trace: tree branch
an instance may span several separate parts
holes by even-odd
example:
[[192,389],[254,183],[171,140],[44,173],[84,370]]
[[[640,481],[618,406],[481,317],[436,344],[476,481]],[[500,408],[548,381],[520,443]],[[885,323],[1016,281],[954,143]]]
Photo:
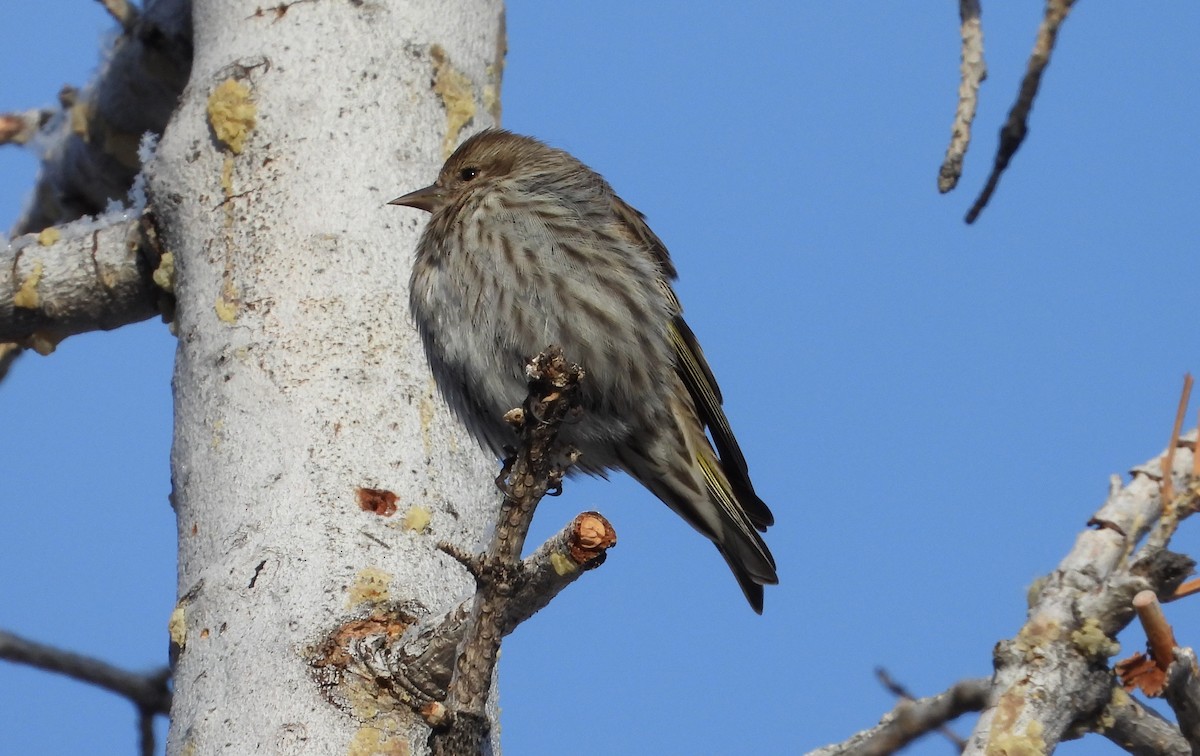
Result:
[[[48,354],[60,340],[70,335],[94,330],[107,330],[149,318],[160,313],[160,301],[167,293],[154,282],[155,273],[161,266],[162,256],[147,220],[135,218],[100,227],[79,223],[13,240],[0,254],[0,342],[14,342]],[[160,271],[159,280],[168,288],[171,282]]]
[[958,102],[954,119],[950,144],[939,172],[938,183],[939,192],[946,193],[953,189],[961,176],[964,158],[970,143],[972,123],[977,109],[979,87],[988,75],[984,58],[983,37],[981,21],[981,8],[978,0],[959,0],[962,46],[961,47],[960,82],[958,92]]
[[[1161,500],[1161,456],[1134,470],[1131,481],[1123,487],[1115,480],[1107,500],[1088,523],[1096,528],[1081,532],[1071,552],[1034,589],[1026,623],[1015,638],[1001,642],[996,647],[993,704],[982,713],[964,754],[982,754],[1000,747],[1028,747],[1040,752],[1050,752],[1080,726],[1093,726],[1111,698],[1112,676],[1107,660],[1119,648],[1112,638],[1133,619],[1132,598],[1139,590],[1149,589],[1169,597],[1190,569],[1191,561],[1165,551],[1166,537],[1135,552],[1135,547],[1151,530],[1164,512]],[[1178,442],[1173,474],[1178,488],[1185,484],[1193,463],[1187,442]]]
[[4,631],[0,631],[0,659],[60,674],[103,688],[128,699],[144,713],[169,715],[172,695],[167,684],[171,673],[166,667],[147,675],[126,671],[99,660],[28,640]]
[[[524,579],[507,604],[500,632],[501,637],[507,636],[519,625],[549,604],[552,599],[586,572],[600,566],[605,560],[606,550],[616,543],[616,535],[608,521],[597,513],[587,512],[580,515],[523,561],[521,569]],[[382,653],[378,662],[370,663],[375,679],[405,679],[404,687],[416,688],[424,699],[421,703],[446,700],[459,648],[465,636],[472,600],[464,603],[437,621],[420,624],[388,647],[379,649]]]
[[878,756],[893,753],[922,736],[931,733],[962,714],[983,709],[988,702],[991,681],[985,678],[962,680],[940,695],[914,700],[903,700],[874,727],[859,733],[843,743],[830,745],[810,752],[807,756]]
[[560,423],[579,412],[577,393],[583,370],[567,362],[559,348],[552,346],[532,360],[526,369],[531,393],[521,409],[511,411],[505,418],[517,429],[521,444],[516,456],[505,463],[505,496],[492,540],[486,552],[476,560],[473,570],[478,586],[466,624],[445,706],[448,712],[447,725],[433,729],[429,744],[434,755],[477,754],[490,729],[485,710],[511,597],[526,580],[519,557],[537,505],[546,493],[560,490],[563,477],[577,456],[576,450],[559,448],[557,439]]
[[966,216],[966,223],[973,223],[988,203],[998,184],[1000,177],[1022,143],[1028,131],[1028,118],[1039,89],[1042,77],[1049,63],[1060,28],[1076,0],[1047,0],[1045,14],[1038,30],[1037,36],[1017,98],[1000,133],[1000,140],[992,171],[983,189]]
[[1096,731],[1134,756],[1191,756],[1192,750],[1173,723],[1167,721],[1155,712],[1144,707],[1119,686],[1114,686],[1111,693],[1111,699],[1093,726]]
[[[457,716],[448,706],[448,695],[470,633],[494,638],[495,645],[586,572],[601,565],[617,536],[605,517],[585,511],[521,562],[514,561],[521,549],[514,539],[518,529],[522,536],[532,514],[532,497],[557,488],[574,454],[555,445],[553,437],[561,420],[571,411],[573,386],[581,376],[559,356],[540,356],[533,372],[530,396],[519,413],[525,439],[516,458],[506,465],[508,493],[501,516],[511,527],[497,530],[497,538],[505,539],[501,558],[510,560],[494,573],[495,548],[481,556],[455,552],[452,556],[477,575],[477,594],[444,615],[417,619],[402,606],[394,607],[389,616],[382,613],[347,620],[308,653],[309,663],[324,694],[341,707],[365,696],[373,701],[388,700],[419,713],[427,723],[445,732]],[[486,698],[492,671],[477,665],[473,684]],[[489,602],[490,609],[482,625],[474,614],[481,601]],[[485,589],[501,595],[484,596]],[[470,744],[461,747],[474,754]]]
[[1190,648],[1176,648],[1174,654],[1174,660],[1169,669],[1164,696],[1177,716],[1180,728],[1193,754],[1200,753],[1200,678],[1195,651]]

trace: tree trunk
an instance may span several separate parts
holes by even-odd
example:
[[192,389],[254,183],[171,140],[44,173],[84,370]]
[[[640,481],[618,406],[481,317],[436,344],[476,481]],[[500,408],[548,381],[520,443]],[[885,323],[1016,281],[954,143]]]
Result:
[[195,0],[194,57],[189,85],[149,167],[150,208],[175,265],[178,347],[175,372],[174,502],[179,524],[179,603],[171,624],[177,670],[168,752],[425,752],[428,729],[409,709],[335,695],[314,659],[314,649],[363,620],[381,622],[445,611],[474,589],[464,568],[436,548],[440,541],[476,551],[496,505],[495,463],[466,437],[436,394],[406,308],[411,256],[426,217],[384,203],[432,180],[448,149],[467,134],[495,123],[504,42],[502,2],[289,2]]

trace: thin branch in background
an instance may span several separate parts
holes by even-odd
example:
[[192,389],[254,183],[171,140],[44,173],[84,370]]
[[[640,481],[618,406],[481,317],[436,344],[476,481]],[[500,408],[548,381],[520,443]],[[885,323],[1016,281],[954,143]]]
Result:
[[138,716],[139,752],[142,756],[154,756],[156,749],[156,739],[154,731],[154,722],[155,712],[150,711],[143,707],[138,707]]
[[136,673],[121,669],[99,660],[28,640],[4,631],[0,631],[0,659],[60,674],[103,688],[128,699],[140,709],[153,715],[169,715],[172,695],[168,685],[169,671],[165,668],[152,673]]
[[958,101],[952,128],[952,136],[938,178],[938,192],[945,193],[953,189],[961,176],[965,154],[969,147],[971,136],[971,127],[977,110],[979,89],[987,74],[984,52],[980,5],[978,0],[960,0],[961,46],[960,82],[958,92]]
[[1020,87],[1018,98],[1000,132],[1000,140],[992,171],[984,188],[964,219],[969,224],[975,221],[989,201],[997,186],[1000,177],[1026,136],[1028,129],[1028,118],[1038,91],[1042,77],[1051,57],[1058,32],[1076,0],[1047,0],[1045,15],[1039,28],[1035,45],[1027,66],[1027,70]]
[[447,696],[445,725],[433,729],[429,742],[433,754],[449,756],[478,752],[490,730],[485,709],[511,597],[525,580],[520,556],[536,506],[546,493],[559,490],[566,471],[577,457],[577,452],[559,447],[557,440],[560,423],[579,411],[577,395],[584,370],[567,362],[559,348],[551,347],[531,360],[526,369],[530,393],[522,408],[511,410],[506,417],[518,432],[520,447],[515,457],[505,462],[505,494],[493,538],[486,552],[478,557],[461,559],[476,578],[477,587]]
[[102,4],[109,13],[126,32],[131,31],[139,20],[140,14],[137,8],[126,0],[96,0]]
[[[884,668],[878,666],[875,670],[876,677],[887,690],[902,700],[915,701],[916,697],[901,684],[893,679]],[[955,745],[960,753],[965,747],[967,742],[945,724],[938,726],[937,730]]]
[[982,710],[989,702],[991,694],[991,682],[987,677],[960,681],[941,694],[923,699],[902,701],[873,728],[859,733],[843,743],[835,744],[810,752],[808,756],[881,756],[894,753],[915,740],[935,730],[965,713]]
[[[1172,505],[1174,499],[1173,476],[1175,454],[1190,398],[1190,394],[1193,386],[1193,378],[1189,372],[1185,376],[1170,439],[1166,450],[1163,465],[1161,490],[1160,494],[1164,518],[1174,518],[1174,509]],[[1195,465],[1195,455],[1192,463]]]

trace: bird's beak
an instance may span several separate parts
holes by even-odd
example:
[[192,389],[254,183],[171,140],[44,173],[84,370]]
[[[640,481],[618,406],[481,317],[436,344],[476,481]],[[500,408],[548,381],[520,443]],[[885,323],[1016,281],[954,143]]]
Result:
[[433,213],[441,205],[444,198],[443,191],[438,185],[434,184],[417,190],[392,200],[387,204],[407,206]]

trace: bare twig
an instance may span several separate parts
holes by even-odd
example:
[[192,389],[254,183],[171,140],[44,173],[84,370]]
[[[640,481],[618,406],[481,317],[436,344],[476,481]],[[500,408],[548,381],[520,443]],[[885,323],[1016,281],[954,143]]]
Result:
[[1093,726],[1096,731],[1126,751],[1134,756],[1191,756],[1193,751],[1173,723],[1167,721],[1151,709],[1145,708],[1119,686],[1114,686],[1109,703],[1097,718]]
[[477,753],[489,730],[485,709],[511,597],[525,580],[520,556],[536,506],[547,492],[559,489],[564,474],[576,457],[576,452],[558,447],[557,440],[560,423],[577,410],[577,390],[584,371],[566,361],[559,349],[552,346],[532,360],[527,368],[531,391],[522,410],[509,413],[509,419],[517,430],[521,445],[509,472],[504,500],[491,544],[478,561],[477,590],[467,621],[464,640],[460,646],[446,702],[446,726],[434,728],[430,740],[432,753],[450,755]]
[[154,756],[156,748],[156,739],[154,731],[154,719],[155,713],[139,706],[138,713],[139,749],[141,756]]
[[1164,691],[1164,696],[1177,716],[1180,729],[1190,746],[1193,754],[1200,753],[1200,677],[1195,652],[1189,648],[1175,649],[1173,662],[1168,673],[1167,685]]
[[983,709],[989,701],[990,680],[984,678],[962,680],[943,693],[923,699],[902,701],[873,728],[859,733],[849,740],[813,751],[807,756],[880,756],[893,753],[922,736],[934,731],[946,723],[965,713]]
[[165,668],[152,673],[144,674],[127,671],[98,660],[25,639],[4,631],[0,631],[0,659],[58,673],[100,687],[127,698],[142,710],[154,714],[169,715],[171,703],[171,694],[167,684],[170,672]]
[[[520,571],[524,578],[508,602],[500,629],[501,636],[507,636],[520,624],[549,604],[552,599],[584,573],[603,564],[607,549],[616,544],[616,534],[606,519],[594,512],[587,512],[580,515],[523,561]],[[395,679],[399,686],[414,693],[417,703],[446,699],[459,647],[464,637],[472,602],[466,602],[435,622],[418,625],[383,651],[381,662],[362,657],[356,660],[370,668],[366,678],[377,681]]]
[[987,204],[996,188],[1000,177],[1026,136],[1028,129],[1028,119],[1045,70],[1048,65],[1061,26],[1076,0],[1047,0],[1045,14],[1039,29],[1033,51],[1027,65],[1027,70],[1021,84],[1017,100],[1000,132],[1000,140],[992,171],[982,191],[968,212],[965,219],[968,224],[973,223]]
[[938,188],[942,194],[953,189],[961,176],[964,158],[970,144],[972,123],[976,113],[980,85],[986,79],[987,71],[984,55],[980,5],[978,0],[959,0],[961,27],[961,57],[958,102],[952,128],[952,136],[942,165],[939,171]]
[[[1163,464],[1164,471],[1173,471],[1175,454],[1190,398],[1190,394],[1193,386],[1193,378],[1190,374],[1185,374],[1179,402]],[[1162,478],[1161,498],[1164,511],[1164,519],[1173,517],[1174,511],[1172,506],[1174,498],[1173,476],[1165,473]]]
[[1174,651],[1176,644],[1173,632],[1163,613],[1154,591],[1146,590],[1138,593],[1133,600],[1133,604],[1147,637],[1151,655],[1160,670],[1166,671],[1174,658]]
[[[901,684],[893,679],[884,668],[878,667],[875,671],[876,677],[887,690],[902,700],[915,701],[916,697]],[[946,724],[940,724],[936,730],[953,743],[960,752],[965,746],[965,741]]]

